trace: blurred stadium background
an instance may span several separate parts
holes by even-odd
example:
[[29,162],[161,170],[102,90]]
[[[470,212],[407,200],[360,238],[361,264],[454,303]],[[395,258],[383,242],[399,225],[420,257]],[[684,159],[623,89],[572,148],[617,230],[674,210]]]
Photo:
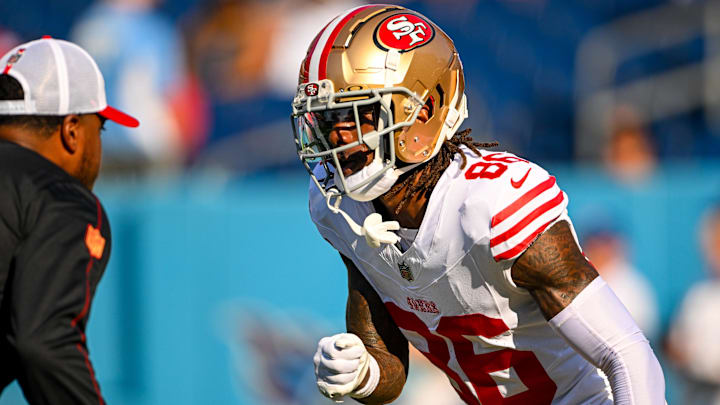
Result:
[[[105,277],[98,290],[89,328],[90,349],[102,390],[110,404],[176,404],[309,405],[329,403],[315,391],[311,358],[318,338],[344,329],[345,271],[336,254],[317,234],[307,215],[307,175],[295,157],[288,117],[300,62],[313,35],[333,16],[361,0],[1,0],[0,5],[0,54],[17,44],[46,34],[80,43],[97,59],[106,77],[110,102],[141,119],[141,129],[129,131],[109,125],[104,137],[104,163],[97,192],[109,212],[113,231],[113,254]],[[703,253],[700,229],[704,213],[720,201],[720,1],[592,0],[428,0],[396,2],[429,16],[455,40],[465,67],[470,116],[466,123],[477,140],[499,140],[501,147],[548,167],[571,198],[570,211],[581,239],[588,242],[588,254],[599,268],[607,262],[633,275],[616,288],[628,290],[627,299],[666,368],[669,404],[688,403],[683,394],[698,381],[717,390],[720,358],[710,358],[708,375],[698,375],[667,341],[684,297],[694,283],[713,277]],[[411,369],[411,382],[398,404],[449,404],[435,388],[436,377],[418,360]],[[26,404],[15,385],[0,397],[0,405]]]

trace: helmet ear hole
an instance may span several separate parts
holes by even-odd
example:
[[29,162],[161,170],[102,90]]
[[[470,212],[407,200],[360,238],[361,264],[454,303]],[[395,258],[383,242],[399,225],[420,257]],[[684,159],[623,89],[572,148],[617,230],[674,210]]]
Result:
[[433,117],[435,109],[435,102],[434,97],[430,96],[429,96],[427,101],[426,101],[425,105],[428,109],[428,120]]
[[372,105],[372,111],[373,127],[377,129],[379,124],[380,112],[381,111],[379,103]]
[[417,120],[423,123],[428,122],[432,117],[434,113],[434,108],[435,102],[433,97],[429,96],[427,100],[421,109],[417,116]]
[[393,123],[397,122],[397,120],[399,116],[398,111],[396,111],[396,105],[394,100],[392,98],[390,102],[390,107],[389,111],[393,116]]
[[445,94],[440,84],[439,83],[436,87],[436,90],[438,94],[439,100],[439,106],[440,108],[444,106],[445,102]]
[[[388,136],[382,136],[381,140],[383,148],[382,149],[383,154],[382,158],[386,161],[392,160],[391,152],[390,151],[394,149],[391,146],[391,142],[395,142]],[[394,100],[390,100],[390,111],[394,116],[393,118],[397,117],[395,110],[395,104]],[[378,103],[378,114],[379,116],[380,106]],[[400,131],[396,131],[394,133],[396,134]],[[377,129],[377,124],[376,127]]]

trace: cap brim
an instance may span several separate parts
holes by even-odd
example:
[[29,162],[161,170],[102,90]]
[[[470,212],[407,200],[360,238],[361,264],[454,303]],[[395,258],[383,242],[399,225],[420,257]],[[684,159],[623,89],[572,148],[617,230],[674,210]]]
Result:
[[104,110],[98,112],[98,114],[104,117],[121,125],[128,127],[139,127],[139,121],[135,118],[108,105]]

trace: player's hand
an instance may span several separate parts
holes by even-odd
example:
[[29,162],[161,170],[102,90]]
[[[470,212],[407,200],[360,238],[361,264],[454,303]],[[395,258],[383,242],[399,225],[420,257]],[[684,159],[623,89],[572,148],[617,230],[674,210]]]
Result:
[[368,371],[369,355],[363,343],[358,336],[348,333],[342,333],[329,337],[325,337],[320,340],[314,359],[316,381],[318,388],[322,394],[331,399],[337,400],[344,396],[352,393],[363,381]]

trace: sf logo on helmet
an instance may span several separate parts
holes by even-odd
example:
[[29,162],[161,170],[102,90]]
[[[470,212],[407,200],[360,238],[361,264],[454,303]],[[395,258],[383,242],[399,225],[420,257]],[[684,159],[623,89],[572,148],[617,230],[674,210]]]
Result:
[[305,88],[305,93],[308,97],[312,97],[318,95],[319,91],[319,87],[318,84],[314,83],[309,83]]
[[425,23],[421,22],[413,23],[409,22],[406,16],[400,16],[389,21],[386,27],[390,30],[397,40],[399,40],[404,36],[409,35],[411,39],[409,46],[411,46],[419,42],[424,40],[424,36],[426,32],[427,26]]
[[434,30],[431,24],[417,15],[405,13],[388,17],[379,25],[376,31],[376,41],[380,48],[387,50],[391,48],[399,50],[403,52],[422,46],[430,42],[434,36]]

